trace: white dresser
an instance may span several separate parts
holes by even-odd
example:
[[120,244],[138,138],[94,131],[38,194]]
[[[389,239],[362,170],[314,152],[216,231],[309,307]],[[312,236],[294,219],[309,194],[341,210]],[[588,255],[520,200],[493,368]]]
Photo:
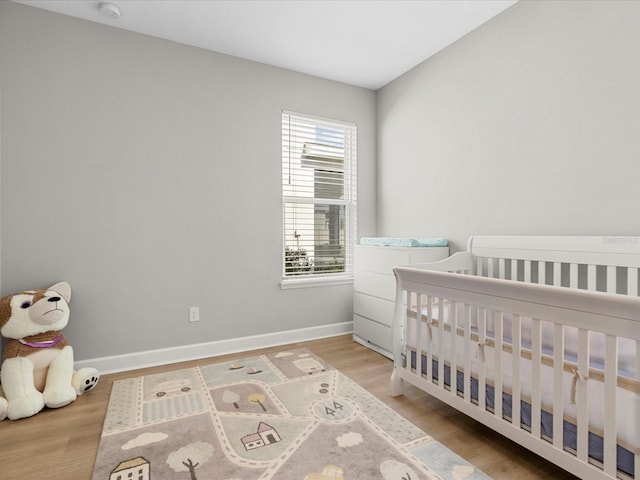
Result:
[[449,256],[449,247],[395,247],[358,245],[355,249],[355,264],[353,330],[353,340],[358,342],[392,359],[392,341],[391,328],[395,299],[395,278],[393,272],[394,266],[438,261]]

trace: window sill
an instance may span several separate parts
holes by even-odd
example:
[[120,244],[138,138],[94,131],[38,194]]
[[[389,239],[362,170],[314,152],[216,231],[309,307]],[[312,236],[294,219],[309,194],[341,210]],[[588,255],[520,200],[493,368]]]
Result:
[[349,284],[353,284],[353,276],[328,276],[320,278],[298,278],[284,279],[279,283],[282,290],[312,287],[329,286]]

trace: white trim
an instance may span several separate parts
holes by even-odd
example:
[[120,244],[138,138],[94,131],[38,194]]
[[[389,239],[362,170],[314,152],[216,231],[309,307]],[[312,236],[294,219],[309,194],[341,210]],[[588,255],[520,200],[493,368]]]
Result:
[[113,356],[76,361],[75,368],[92,367],[97,369],[102,375],[106,374],[211,357],[294,343],[319,339],[353,333],[353,321],[266,334],[215,341],[197,344],[166,348]]
[[356,124],[352,122],[340,120],[324,117],[297,112],[289,110],[283,109],[282,111],[282,115],[287,115],[296,117],[300,117],[312,121],[319,123],[323,123],[331,126],[333,125],[340,126],[346,128],[356,127]]
[[344,274],[340,275],[302,275],[298,277],[291,277],[283,278],[280,284],[281,290],[300,288],[324,286],[328,286],[349,284],[353,284],[354,280],[353,274]]

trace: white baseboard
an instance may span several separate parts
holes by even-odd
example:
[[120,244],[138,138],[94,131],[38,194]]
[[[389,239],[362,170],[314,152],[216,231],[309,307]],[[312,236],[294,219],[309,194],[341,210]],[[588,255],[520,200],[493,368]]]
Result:
[[114,373],[148,367],[211,357],[293,343],[313,340],[352,333],[353,329],[353,322],[347,322],[259,335],[210,342],[183,346],[166,348],[113,356],[76,361],[75,368],[94,367],[102,374]]

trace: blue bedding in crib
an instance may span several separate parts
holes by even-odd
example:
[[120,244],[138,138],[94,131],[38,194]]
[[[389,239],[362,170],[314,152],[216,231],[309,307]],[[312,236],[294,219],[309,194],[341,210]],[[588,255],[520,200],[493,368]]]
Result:
[[[633,477],[635,459],[632,452],[618,445],[617,450],[617,466],[619,470]],[[596,434],[589,432],[588,451],[591,458],[601,462],[603,458],[603,438]],[[575,450],[577,446],[577,426],[564,419],[563,424],[564,435],[563,440],[565,449]],[[541,431],[546,438],[553,439],[553,415],[543,410],[541,414]],[[531,405],[521,400],[521,425],[531,428]],[[502,392],[503,418],[511,419],[512,413],[512,397],[508,393]],[[487,409],[493,409],[495,396],[494,387],[486,384],[486,401]],[[458,393],[464,394],[464,377],[463,372],[457,371],[456,380]],[[477,401],[479,388],[477,379],[471,377],[471,398]],[[450,367],[445,364],[444,371],[445,378],[444,382],[446,386],[451,386],[451,376]],[[432,379],[438,381],[438,360],[432,359]],[[415,370],[416,360],[416,353],[411,351],[411,366]],[[422,356],[422,373],[426,374],[427,357]]]

